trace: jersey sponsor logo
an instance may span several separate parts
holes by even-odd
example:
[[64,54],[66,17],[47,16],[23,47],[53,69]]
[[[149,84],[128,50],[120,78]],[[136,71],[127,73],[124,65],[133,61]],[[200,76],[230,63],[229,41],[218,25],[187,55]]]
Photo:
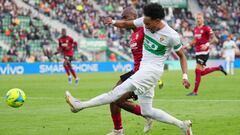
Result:
[[63,43],[61,44],[63,47],[67,47],[69,45],[67,43]]
[[139,34],[137,32],[135,39],[137,40],[139,38]]
[[137,49],[138,47],[137,48],[137,44],[138,43],[134,42],[130,44],[130,48],[133,49]]
[[197,38],[201,38],[202,34],[195,34],[196,39]]
[[19,74],[23,74],[24,72],[24,67],[22,66],[11,66],[8,64],[4,67],[1,66],[0,69],[0,73],[4,75],[10,75]]
[[144,39],[144,48],[151,53],[154,53],[152,54],[163,56],[165,54],[166,50],[166,46],[163,45],[156,41],[156,40],[145,34]]

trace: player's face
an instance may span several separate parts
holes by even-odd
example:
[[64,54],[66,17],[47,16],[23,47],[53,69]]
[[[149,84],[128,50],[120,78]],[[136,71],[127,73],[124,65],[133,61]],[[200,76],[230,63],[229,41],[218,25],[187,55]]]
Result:
[[136,18],[136,16],[132,14],[123,14],[122,17],[122,19],[127,21],[130,20],[135,20]]
[[157,31],[158,29],[159,19],[156,19],[154,20],[147,16],[144,16],[144,20],[145,28],[149,30],[153,33]]
[[204,21],[203,16],[201,15],[197,15],[196,20],[196,21],[198,25],[202,25]]
[[[132,14],[122,14],[122,19],[126,21],[134,20],[138,17],[136,15]],[[127,28],[129,30],[132,28]]]
[[62,36],[66,36],[66,30],[64,29],[63,28],[61,34],[62,32]]

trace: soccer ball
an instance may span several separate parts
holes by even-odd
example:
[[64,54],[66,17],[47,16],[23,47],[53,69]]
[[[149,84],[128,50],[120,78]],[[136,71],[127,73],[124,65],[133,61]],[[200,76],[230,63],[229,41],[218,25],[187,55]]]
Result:
[[22,106],[26,99],[25,93],[20,89],[18,88],[15,88],[11,89],[7,92],[6,97],[6,101],[7,105],[8,105],[12,107],[17,108]]

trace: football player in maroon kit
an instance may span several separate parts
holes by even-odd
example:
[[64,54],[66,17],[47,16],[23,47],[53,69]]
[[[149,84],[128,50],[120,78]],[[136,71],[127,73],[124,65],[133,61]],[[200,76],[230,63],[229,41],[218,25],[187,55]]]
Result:
[[[136,115],[141,116],[141,109],[139,105],[135,103],[127,100],[133,98],[131,99],[137,100],[137,96],[133,92],[129,92],[125,94],[120,98],[120,99],[110,104],[110,108],[112,119],[114,126],[114,130],[106,135],[124,135],[123,131],[121,115],[121,108]],[[136,28],[132,29],[131,39],[129,44],[132,52],[134,63],[134,70],[131,71],[124,74],[120,76],[120,80],[117,83],[115,87],[119,85],[126,80],[137,71],[138,71],[142,57],[142,51],[144,36],[144,31],[143,27],[138,27],[140,28]],[[135,9],[131,7],[128,7],[123,10],[122,15],[122,19],[127,20],[133,20],[137,18],[137,13]],[[152,121],[150,118],[146,118],[146,124],[145,122],[144,132],[148,132],[151,129],[152,125]]]
[[198,89],[201,81],[201,77],[215,71],[220,71],[226,75],[228,75],[227,74],[221,65],[216,67],[210,67],[206,68],[206,63],[209,57],[209,46],[212,44],[217,42],[217,40],[214,33],[210,27],[205,25],[204,26],[204,21],[203,14],[199,13],[198,13],[196,17],[196,21],[197,25],[194,29],[194,40],[190,43],[188,44],[191,46],[195,46],[196,58],[195,80],[195,86],[192,92],[186,95],[189,96],[197,96],[198,94]]
[[[59,45],[58,50],[55,54],[61,53],[62,54],[64,58],[64,62],[63,65],[66,72],[68,76],[68,81],[71,85],[72,81],[72,77],[73,76],[75,80],[75,84],[77,85],[79,81],[78,77],[77,77],[75,72],[72,66],[71,61],[73,60],[74,50],[74,49],[77,45],[77,44],[71,37],[67,35],[66,29],[63,28],[61,32],[62,36],[58,39]],[[70,75],[72,74],[72,76]]]

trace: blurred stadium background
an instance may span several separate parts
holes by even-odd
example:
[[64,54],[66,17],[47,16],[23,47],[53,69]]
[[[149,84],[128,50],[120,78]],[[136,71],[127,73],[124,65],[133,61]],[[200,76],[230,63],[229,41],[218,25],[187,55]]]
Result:
[[[205,0],[119,0],[46,0],[0,0],[0,60],[5,63],[8,62],[25,62],[29,63],[38,62],[54,62],[61,61],[60,57],[53,56],[53,52],[55,52],[58,45],[57,38],[59,38],[61,28],[66,28],[69,35],[73,37],[78,43],[78,48],[75,49],[75,61],[130,61],[132,56],[128,44],[130,32],[112,27],[105,27],[101,19],[105,16],[111,16],[116,19],[120,19],[120,14],[124,7],[132,5],[138,10],[139,16],[142,16],[142,6],[149,2],[159,2],[164,6],[167,15],[165,19],[172,27],[180,33],[184,44],[189,43],[193,37],[193,28],[195,25],[194,15],[199,12],[203,12],[205,16],[205,24],[210,25],[213,29],[220,42],[216,45],[211,47],[210,56],[211,59],[222,59],[221,54],[223,42],[227,39],[227,36],[231,35],[239,48],[240,46],[240,1],[236,0],[215,0],[211,1]],[[194,59],[194,52],[193,48],[186,49],[186,54],[189,60]],[[173,53],[168,60],[176,60],[177,56]]]

